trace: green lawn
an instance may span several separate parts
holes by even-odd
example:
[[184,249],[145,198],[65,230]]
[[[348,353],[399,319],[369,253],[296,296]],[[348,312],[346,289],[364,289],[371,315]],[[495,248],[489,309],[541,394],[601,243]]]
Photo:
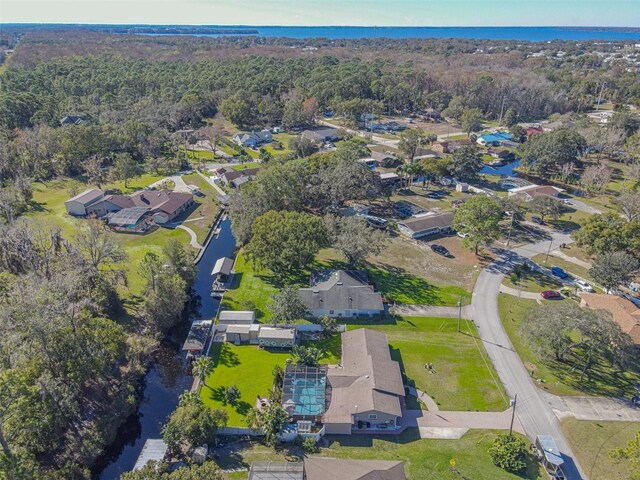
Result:
[[229,165],[230,168],[234,170],[240,171],[241,170],[253,168],[257,168],[261,167],[261,163],[259,162],[246,162],[243,164],[233,164]]
[[[71,196],[69,191],[72,186],[79,192],[90,187],[76,180],[65,179],[46,182],[38,182],[33,184],[33,200],[31,209],[25,216],[36,220],[40,223],[61,227],[65,238],[72,239],[78,226],[84,221],[67,215],[64,203]],[[159,254],[164,245],[172,238],[177,238],[187,246],[190,239],[186,231],[158,228],[144,235],[136,234],[113,233],[114,237],[122,246],[128,255],[128,259],[125,263],[127,270],[127,292],[133,295],[141,295],[143,286],[142,280],[137,271],[137,267],[148,250]],[[134,184],[138,189],[157,181],[160,177],[146,175],[130,183],[128,191],[134,191]]]
[[640,422],[625,422],[581,421],[571,418],[561,422],[562,429],[574,452],[581,466],[590,479],[605,479],[610,480],[627,478],[624,467],[613,465],[610,460],[608,454],[611,449],[626,446],[627,442],[633,438],[640,429]]
[[[441,410],[488,411],[501,411],[507,408],[508,404],[503,388],[472,323],[463,321],[461,334],[457,332],[457,319],[430,318],[424,317],[405,317],[379,324],[363,321],[358,327],[350,325],[348,329],[366,327],[385,332],[388,336],[393,358],[401,363],[409,384],[414,385],[435,399]],[[432,363],[435,373],[430,373],[425,367],[425,363]]]
[[[519,331],[519,327],[522,323],[526,312],[536,307],[536,301],[523,299],[504,294],[499,294],[498,302],[501,319],[504,327],[515,349],[529,371],[534,371],[533,379],[542,379],[541,387],[552,393],[558,395],[580,395],[629,396],[635,391],[634,385],[640,382],[640,375],[629,372],[621,372],[615,367],[604,362],[603,366],[594,367],[592,371],[593,380],[589,382],[586,378],[580,383],[580,372],[576,370],[576,363],[573,357],[562,363],[552,358],[544,361],[538,359],[523,339]],[[579,364],[583,365],[582,358]]]
[[512,282],[510,274],[504,280],[504,285],[527,292],[541,292],[545,290],[559,290],[563,285],[552,277],[539,272],[537,271],[530,270],[526,271],[523,271],[520,280],[516,283]]
[[[202,244],[211,228],[216,217],[220,209],[217,198],[218,192],[205,180],[197,173],[184,175],[183,179],[187,185],[196,185],[204,196],[193,196],[197,206],[189,211],[185,218],[184,226],[188,227],[196,233],[199,243]],[[177,220],[183,220],[182,216]]]
[[[459,440],[442,440],[420,439],[416,429],[408,429],[399,435],[379,435],[326,436],[328,447],[322,448],[319,455],[334,458],[342,458],[364,460],[386,460],[403,461],[408,480],[451,480],[455,479],[496,480],[542,479],[539,465],[533,456],[529,457],[530,465],[528,471],[521,475],[512,474],[495,466],[487,452],[498,432],[487,430],[471,430]],[[257,442],[243,442],[222,453],[217,462],[223,469],[248,468],[254,461],[294,461],[300,459],[300,449],[294,446],[285,446],[275,451]],[[246,471],[243,476],[236,474],[227,474],[226,479],[231,480],[246,478]],[[455,459],[456,471],[452,471],[450,463],[451,459]]]
[[593,281],[589,273],[588,269],[562,258],[550,255],[545,265],[546,254],[539,254],[531,258],[533,261],[541,265],[549,267],[558,266],[570,274],[576,275],[587,280]]

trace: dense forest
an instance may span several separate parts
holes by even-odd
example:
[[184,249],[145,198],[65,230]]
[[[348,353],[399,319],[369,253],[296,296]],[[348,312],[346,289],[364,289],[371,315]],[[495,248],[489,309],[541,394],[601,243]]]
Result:
[[[158,341],[185,316],[194,274],[191,257],[177,241],[165,245],[161,256],[148,253],[138,267],[146,285],[141,305],[134,311],[126,309],[125,255],[100,222],[88,222],[70,237],[54,227],[33,223],[23,215],[32,206],[32,182],[76,176],[99,187],[107,178],[124,179],[144,169],[175,171],[181,166],[177,155],[185,139],[175,131],[191,128],[208,138],[216,134],[202,130],[208,120],[220,113],[239,128],[302,124],[329,110],[354,123],[366,112],[398,114],[432,108],[455,120],[476,109],[482,119],[499,119],[504,112],[515,124],[559,114],[583,136],[566,134],[543,135],[522,150],[523,159],[547,159],[548,172],[562,174],[564,164],[574,164],[577,149],[603,144],[615,150],[633,130],[623,121],[606,141],[588,124],[570,117],[591,107],[599,95],[611,101],[640,104],[640,74],[629,69],[621,55],[625,43],[550,42],[544,43],[450,40],[307,40],[244,38],[145,37],[94,31],[10,27],[0,35],[0,45],[16,49],[8,57],[0,81],[0,478],[57,479],[88,479],[89,468],[135,406],[137,388]],[[252,240],[255,220],[272,210],[329,214],[346,199],[385,195],[379,179],[355,160],[368,152],[364,143],[347,140],[335,153],[309,156],[303,151],[274,160],[255,183],[230,201],[236,237],[259,257],[261,245]],[[60,126],[60,120],[67,115],[82,116],[82,124]],[[305,219],[284,213],[283,224],[296,226]],[[341,230],[349,234],[348,225],[333,226],[334,245]],[[557,145],[566,146],[566,158],[557,159]]]

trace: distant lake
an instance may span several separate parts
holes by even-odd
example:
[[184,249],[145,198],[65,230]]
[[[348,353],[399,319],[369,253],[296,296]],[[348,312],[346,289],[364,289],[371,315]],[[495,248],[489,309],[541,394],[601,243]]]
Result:
[[[325,27],[263,26],[211,26],[220,29],[249,29],[258,31],[258,36],[267,37],[285,37],[298,39],[313,38],[346,39],[375,38],[455,38],[501,40],[517,40],[539,42],[555,40],[604,40],[608,41],[623,40],[640,40],[640,29],[636,28],[554,27],[341,27],[335,26]],[[209,34],[200,34],[196,33],[186,35],[209,36],[215,37],[227,35],[223,33]],[[146,33],[144,35],[163,35]],[[232,33],[230,35],[239,36],[239,34]]]

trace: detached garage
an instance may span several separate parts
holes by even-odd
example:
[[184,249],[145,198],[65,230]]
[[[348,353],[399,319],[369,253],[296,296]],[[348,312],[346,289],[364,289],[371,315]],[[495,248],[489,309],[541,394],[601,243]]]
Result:
[[414,239],[437,234],[446,234],[451,232],[453,223],[454,216],[454,212],[444,212],[442,213],[433,213],[420,217],[414,218],[398,223],[398,227],[401,233],[406,236]]
[[75,216],[85,216],[88,214],[87,207],[97,202],[104,197],[104,193],[102,190],[94,189],[89,189],[73,197],[65,202],[65,206],[68,214]]

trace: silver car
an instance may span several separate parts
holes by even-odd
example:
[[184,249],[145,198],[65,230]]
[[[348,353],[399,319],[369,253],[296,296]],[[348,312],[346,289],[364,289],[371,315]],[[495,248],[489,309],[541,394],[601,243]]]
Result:
[[594,291],[593,287],[590,284],[583,280],[576,280],[575,283],[578,288],[584,292],[593,293]]

